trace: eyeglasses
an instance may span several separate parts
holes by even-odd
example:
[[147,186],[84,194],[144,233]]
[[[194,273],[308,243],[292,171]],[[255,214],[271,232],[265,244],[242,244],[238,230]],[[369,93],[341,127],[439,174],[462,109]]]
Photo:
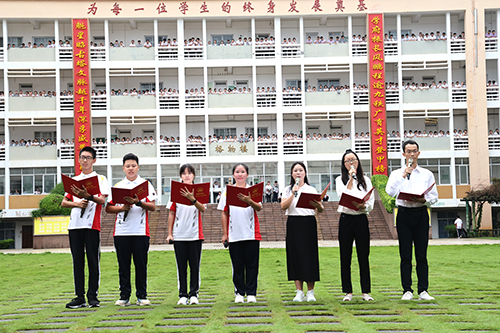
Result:
[[408,154],[416,154],[418,153],[418,149],[413,149],[415,150],[406,150],[405,153]]
[[85,156],[82,155],[81,154],[80,159],[84,161],[88,161],[93,160],[93,157],[91,156]]
[[350,160],[345,160],[344,163],[351,164],[355,163],[355,162],[359,160],[356,159],[348,159]]

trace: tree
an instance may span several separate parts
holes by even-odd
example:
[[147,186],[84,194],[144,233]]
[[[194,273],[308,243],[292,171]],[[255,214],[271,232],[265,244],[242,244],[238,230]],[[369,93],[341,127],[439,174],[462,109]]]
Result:
[[489,186],[481,188],[473,189],[472,188],[470,192],[466,192],[467,196],[461,199],[461,201],[465,201],[466,204],[467,214],[471,214],[470,218],[466,218],[469,230],[475,230],[480,229],[482,217],[483,207],[486,202],[490,203],[500,203],[500,179],[496,178],[492,178],[492,182]]

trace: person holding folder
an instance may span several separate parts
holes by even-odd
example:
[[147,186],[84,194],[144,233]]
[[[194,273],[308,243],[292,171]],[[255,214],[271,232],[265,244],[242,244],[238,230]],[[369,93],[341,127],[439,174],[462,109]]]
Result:
[[[260,232],[259,221],[256,213],[262,209],[262,203],[253,201],[250,195],[238,194],[237,199],[247,204],[247,208],[230,205],[226,187],[222,195],[217,209],[222,211],[221,218],[223,232],[222,243],[229,244],[229,251],[231,259],[233,272],[233,282],[235,290],[235,303],[243,303],[246,294],[248,303],[255,303],[256,299],[259,261],[259,249],[262,238]],[[248,166],[242,163],[238,163],[232,169],[236,187],[246,188],[249,187],[246,181],[248,177]]]
[[417,195],[409,200],[396,199],[396,204],[398,208],[396,220],[400,257],[400,266],[403,295],[402,300],[413,300],[412,277],[412,247],[415,246],[416,268],[418,283],[419,300],[431,300],[435,299],[428,294],[428,271],[427,252],[430,220],[428,212],[428,208],[438,200],[438,194],[433,173],[417,165],[417,161],[420,154],[418,143],[412,140],[407,140],[402,145],[402,153],[406,162],[404,167],[393,171],[390,176],[386,186],[386,193],[393,197],[403,192],[416,193],[426,193],[422,196]]
[[[202,243],[204,239],[203,232],[201,215],[206,209],[205,205],[199,202],[194,195],[194,188],[191,193],[187,188],[181,188],[180,195],[188,199],[192,205],[181,204],[172,199],[173,194],[166,206],[170,210],[168,220],[168,230],[167,243],[173,243],[176,258],[179,293],[178,305],[188,305],[188,297],[191,305],[199,304],[198,295],[200,284],[200,268],[202,248]],[[195,170],[193,166],[189,164],[185,164],[180,167],[179,174],[183,184],[194,184],[195,175]],[[187,287],[187,270],[188,262],[190,269],[190,289],[188,294]]]
[[71,208],[71,212],[70,221],[68,227],[70,247],[73,261],[73,271],[76,297],[70,302],[66,304],[66,308],[76,309],[86,306],[85,295],[85,252],[87,257],[89,274],[87,296],[89,307],[99,307],[101,302],[97,299],[100,277],[100,242],[101,210],[102,206],[105,202],[105,198],[108,194],[108,183],[106,177],[98,174],[93,170],[93,165],[96,161],[96,151],[91,147],[86,146],[80,150],[79,161],[81,168],[81,173],[72,179],[78,180],[89,179],[93,177],[97,177],[99,186],[99,193],[95,195],[91,195],[83,185],[81,189],[74,185],[71,188],[71,193],[66,192],[60,207],[67,208]]
[[[281,208],[287,216],[286,239],[286,252],[288,280],[294,281],[296,289],[296,295],[293,301],[301,302],[305,300],[310,301],[316,301],[314,293],[314,288],[315,282],[320,280],[318,246],[317,224],[315,212],[322,213],[324,208],[320,201],[310,201],[310,205],[315,209],[301,208],[296,207],[301,193],[317,193],[316,188],[309,185],[306,168],[303,162],[295,162],[291,167],[290,185],[284,188],[282,192]],[[307,292],[304,296],[303,287],[304,280],[307,285]]]
[[135,154],[129,153],[123,157],[123,170],[125,174],[125,178],[116,184],[114,188],[133,189],[147,182],[147,195],[141,200],[136,193],[134,197],[126,196],[123,199],[129,204],[119,204],[113,201],[113,188],[105,211],[109,214],[116,214],[114,234],[114,243],[116,251],[119,268],[120,298],[114,304],[118,306],[126,306],[130,305],[131,288],[131,276],[130,272],[131,260],[133,258],[135,268],[136,304],[140,306],[151,304],[147,297],[147,270],[148,254],[150,241],[149,220],[148,211],[155,211],[156,192],[150,182],[138,175],[139,167],[139,159]]
[[366,202],[359,203],[353,200],[351,208],[339,204],[338,211],[340,215],[338,236],[340,253],[341,274],[342,290],[345,294],[343,301],[351,301],[353,297],[353,291],[351,279],[351,266],[353,241],[356,240],[356,249],[359,267],[362,299],[366,301],[372,301],[373,299],[369,294],[371,290],[370,270],[369,265],[370,237],[369,224],[367,216],[374,206],[374,196],[370,191],[372,188],[370,178],[364,175],[362,167],[357,154],[349,148],[344,154],[342,158],[341,171],[341,176],[336,177],[336,191],[339,199],[344,195],[364,198],[369,192],[370,194]]

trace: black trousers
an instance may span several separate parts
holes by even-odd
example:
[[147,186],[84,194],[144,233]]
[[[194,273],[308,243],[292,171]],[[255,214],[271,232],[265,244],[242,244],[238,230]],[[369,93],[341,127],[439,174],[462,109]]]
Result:
[[73,270],[75,290],[75,295],[83,297],[85,294],[85,252],[87,257],[89,275],[88,282],[87,298],[97,298],[100,279],[100,231],[91,229],[74,229],[69,231],[69,238],[70,246],[73,262]]
[[131,273],[130,269],[131,263],[131,258],[133,257],[135,272],[136,298],[141,299],[147,299],[147,271],[148,253],[150,240],[150,236],[114,236],[114,241],[119,267],[120,299],[127,300],[130,298],[131,292]]
[[229,246],[229,250],[232,263],[233,273],[233,282],[235,289],[235,293],[242,295],[251,295],[255,296],[257,292],[257,282],[259,263],[259,252],[260,242],[257,240],[246,240],[248,241],[231,242]]
[[271,203],[272,201],[272,194],[267,194],[265,195],[266,199],[266,203]]
[[356,250],[359,267],[361,288],[362,293],[371,293],[371,284],[369,263],[370,241],[370,237],[368,221],[366,214],[356,215],[350,215],[342,212],[339,223],[339,233],[338,237],[339,241],[341,270],[342,289],[344,293],[353,293],[351,278],[351,266],[353,246],[353,241],[356,240]]
[[274,202],[278,202],[278,192],[273,192],[272,200],[273,204]]
[[[198,294],[200,286],[200,267],[202,248],[202,240],[197,240],[195,241],[174,241],[174,247],[177,266],[179,297],[190,297],[194,296],[198,298]],[[187,270],[188,262],[190,269],[190,290],[188,295],[187,288]]]
[[399,207],[397,218],[397,227],[401,264],[400,262],[401,281],[404,292],[409,291],[413,292],[412,285],[412,247],[415,246],[416,270],[418,281],[418,293],[428,290],[428,272],[427,251],[429,236],[429,217],[427,207],[421,207],[417,209],[410,209]]

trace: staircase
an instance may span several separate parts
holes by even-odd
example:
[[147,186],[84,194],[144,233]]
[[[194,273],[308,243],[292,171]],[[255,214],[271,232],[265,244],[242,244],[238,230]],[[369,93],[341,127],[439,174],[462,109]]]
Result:
[[[278,203],[265,203],[262,210],[256,214],[258,215],[261,233],[263,241],[284,241],[286,234],[286,216]],[[324,212],[318,215],[318,240],[337,240],[340,214],[337,212],[338,202],[326,202]],[[217,210],[217,205],[211,203],[202,215],[205,242],[210,243],[216,243],[220,242],[222,236],[221,215],[221,211]],[[368,217],[370,229],[370,236],[372,240],[383,239],[394,239],[389,229],[392,225],[392,221],[387,221],[382,211],[383,207],[380,201],[376,200],[374,208]],[[158,206],[156,210],[150,213],[149,220],[151,244],[166,244],[167,230],[167,225],[169,210],[164,206]],[[101,246],[113,246],[113,234],[115,215],[105,213],[103,208],[103,214],[101,222]]]

